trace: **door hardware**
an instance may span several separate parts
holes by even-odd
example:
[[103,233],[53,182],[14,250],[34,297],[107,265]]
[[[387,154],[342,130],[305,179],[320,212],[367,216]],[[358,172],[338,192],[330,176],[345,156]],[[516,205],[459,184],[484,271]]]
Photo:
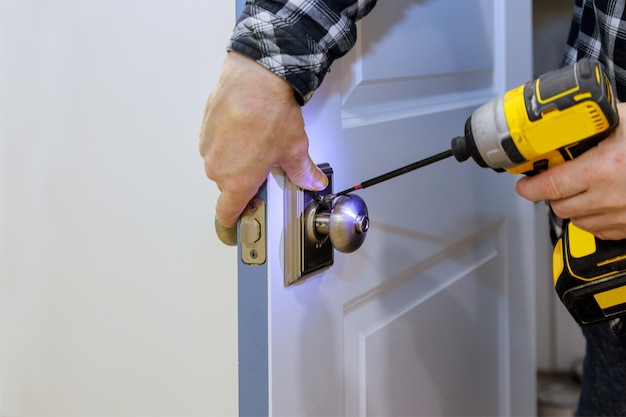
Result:
[[[266,260],[265,202],[261,199],[255,196],[250,202],[240,217],[239,228],[239,235],[241,242],[241,258],[244,263],[250,265],[262,265]],[[226,245],[233,246],[237,246],[237,227],[225,227],[219,223],[216,215],[215,222],[215,229],[219,239]]]
[[221,242],[228,246],[237,246],[237,226],[227,227],[223,226],[218,220],[217,216],[216,214],[214,221],[215,230],[217,235]]
[[265,263],[266,257],[265,202],[261,199],[257,197],[251,200],[241,216],[240,225],[241,255],[242,260],[245,264],[252,265],[260,265]]
[[332,183],[333,171],[329,164],[320,164],[320,168],[327,176],[329,185],[322,191],[314,192],[300,189],[291,182],[287,184],[285,196],[285,286],[301,281],[331,266],[334,262],[334,253],[333,248],[344,253],[350,253],[356,251],[362,244],[366,236],[369,226],[369,219],[366,205],[362,199],[355,195],[345,195],[334,200],[325,198],[332,195]]
[[369,228],[369,220],[367,208],[363,200],[355,195],[348,195],[337,198],[331,210],[327,204],[311,201],[305,212],[305,230],[307,238],[317,241],[328,238],[335,249],[344,253],[350,253],[356,251],[362,244]]

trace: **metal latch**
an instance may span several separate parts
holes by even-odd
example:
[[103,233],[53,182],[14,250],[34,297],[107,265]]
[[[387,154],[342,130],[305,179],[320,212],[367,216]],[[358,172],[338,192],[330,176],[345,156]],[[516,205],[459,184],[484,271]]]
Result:
[[[250,265],[260,265],[266,262],[266,217],[265,202],[261,198],[255,197],[250,202],[240,217],[239,228],[239,236],[241,243],[241,258],[244,263]],[[237,246],[237,227],[231,227],[227,228],[223,226],[218,222],[216,216],[215,223],[216,234],[223,243],[230,246]]]
[[246,209],[241,215],[240,226],[241,253],[242,261],[247,264],[252,265],[260,265],[266,262],[266,227],[265,202],[259,198],[253,198],[249,203]]

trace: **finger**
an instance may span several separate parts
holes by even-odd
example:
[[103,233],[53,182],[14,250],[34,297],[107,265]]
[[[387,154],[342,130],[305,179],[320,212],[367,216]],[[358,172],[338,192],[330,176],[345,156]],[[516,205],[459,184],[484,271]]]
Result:
[[515,190],[519,195],[531,201],[537,202],[544,200],[559,200],[577,195],[587,190],[588,186],[585,175],[586,167],[584,163],[577,163],[577,160],[567,162],[535,176],[522,178],[516,183]]
[[559,200],[551,200],[550,204],[554,212],[558,217],[565,218],[572,218],[590,216],[600,214],[603,212],[602,208],[597,204],[591,192],[584,192],[572,197]]
[[215,209],[218,221],[225,227],[231,227],[236,225],[238,218],[245,209],[249,201],[253,198],[256,193],[256,191],[245,193],[240,192],[234,193],[224,190],[217,199],[216,207]]
[[315,191],[320,191],[326,188],[328,184],[328,178],[317,166],[312,160],[308,154],[304,158],[283,164],[282,168],[287,176],[294,184],[303,189]]
[[593,215],[584,217],[571,219],[573,224],[582,229],[591,233],[600,239],[605,240],[618,240],[626,238],[626,222],[608,218],[604,215]]

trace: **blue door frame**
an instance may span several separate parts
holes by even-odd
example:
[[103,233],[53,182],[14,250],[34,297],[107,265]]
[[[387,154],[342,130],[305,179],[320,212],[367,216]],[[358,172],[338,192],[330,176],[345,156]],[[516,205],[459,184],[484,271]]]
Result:
[[[238,352],[239,416],[269,416],[269,384],[268,357],[268,286],[267,263],[259,266],[251,266],[243,263],[241,256],[241,245],[238,241]],[[245,0],[236,0],[236,17],[240,16],[245,4]],[[256,196],[267,202],[266,187],[264,185]]]

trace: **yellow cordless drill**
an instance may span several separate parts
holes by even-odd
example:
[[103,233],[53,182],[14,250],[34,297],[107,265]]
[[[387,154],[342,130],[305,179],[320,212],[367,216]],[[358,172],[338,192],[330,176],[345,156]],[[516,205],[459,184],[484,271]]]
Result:
[[[517,174],[533,175],[578,156],[610,134],[619,123],[616,100],[612,91],[611,83],[600,63],[584,59],[573,65],[547,73],[483,105],[472,114],[465,125],[465,135],[452,139],[452,152],[457,160],[464,161],[471,157],[481,166]],[[553,254],[553,273],[555,289],[561,300],[578,323],[589,324],[610,319],[626,312],[626,240],[604,241],[566,221],[563,233],[556,243]]]

